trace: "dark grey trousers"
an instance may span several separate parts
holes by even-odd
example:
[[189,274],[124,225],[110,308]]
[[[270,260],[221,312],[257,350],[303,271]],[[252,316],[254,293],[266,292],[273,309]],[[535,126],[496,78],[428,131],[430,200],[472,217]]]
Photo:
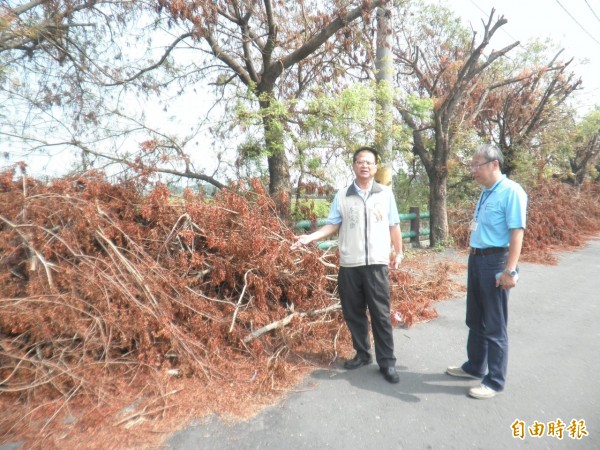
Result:
[[344,318],[352,336],[353,346],[358,356],[364,359],[370,359],[369,321],[366,313],[368,307],[371,323],[375,347],[376,360],[380,367],[386,367],[395,366],[396,360],[394,353],[393,330],[390,315],[390,302],[389,269],[386,265],[370,265],[355,267],[340,267],[338,278],[338,286]]

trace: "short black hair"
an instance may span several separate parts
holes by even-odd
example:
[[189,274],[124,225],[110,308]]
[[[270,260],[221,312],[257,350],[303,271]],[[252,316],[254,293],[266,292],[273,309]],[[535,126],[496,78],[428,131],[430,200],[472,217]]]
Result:
[[354,152],[353,157],[353,163],[355,163],[357,159],[358,154],[364,151],[367,151],[372,153],[375,157],[375,162],[380,164],[381,158],[377,150],[376,149],[370,146],[364,146],[359,148]]

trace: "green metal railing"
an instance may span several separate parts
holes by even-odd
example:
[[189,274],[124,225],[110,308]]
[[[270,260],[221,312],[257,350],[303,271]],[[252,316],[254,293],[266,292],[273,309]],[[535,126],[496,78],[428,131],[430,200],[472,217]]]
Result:
[[[421,228],[420,221],[422,219],[430,219],[430,212],[420,212],[418,207],[411,207],[409,213],[403,213],[399,214],[399,218],[400,222],[411,221],[410,231],[402,231],[402,238],[409,238],[414,245],[419,245],[420,236],[429,236],[430,232],[429,228]],[[308,230],[319,228],[326,224],[326,218],[319,218],[314,221],[304,220],[297,222],[296,228]],[[337,239],[331,239],[333,240],[321,241],[317,246],[321,249],[326,250],[337,246]]]
[[420,212],[418,208],[414,208],[416,211],[408,213],[403,213],[399,214],[400,221],[411,221],[411,230],[402,233],[402,238],[415,238],[419,236],[429,236],[430,232],[430,229],[422,229],[420,226],[420,219],[430,219],[430,212]]

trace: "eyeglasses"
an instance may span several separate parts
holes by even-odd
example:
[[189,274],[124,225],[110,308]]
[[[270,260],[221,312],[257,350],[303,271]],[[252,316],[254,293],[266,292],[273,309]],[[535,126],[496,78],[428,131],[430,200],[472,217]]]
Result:
[[355,161],[355,164],[358,166],[367,166],[372,167],[370,166],[374,166],[377,164],[374,162],[367,161],[361,160],[363,161]]
[[468,167],[471,171],[475,171],[479,169],[479,168],[492,162],[496,160],[491,160],[493,161],[488,161],[484,163],[478,164],[469,164]]

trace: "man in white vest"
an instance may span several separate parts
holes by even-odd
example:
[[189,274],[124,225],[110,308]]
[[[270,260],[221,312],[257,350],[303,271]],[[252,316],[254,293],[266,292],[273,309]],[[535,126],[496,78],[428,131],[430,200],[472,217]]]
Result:
[[[399,383],[399,376],[395,367],[393,332],[390,315],[390,297],[389,274],[390,267],[397,269],[403,258],[402,238],[396,202],[390,188],[381,185],[374,181],[378,163],[380,159],[377,151],[370,147],[361,147],[353,154],[353,170],[356,178],[351,185],[338,191],[331,206],[326,225],[311,234],[298,236],[293,248],[324,238],[339,232],[340,267],[338,277],[338,285],[344,318],[351,334],[356,356],[343,364],[346,369],[354,369],[372,363],[367,312],[369,310],[375,347],[376,360],[385,379],[391,383]],[[389,258],[393,248],[394,258]]]

